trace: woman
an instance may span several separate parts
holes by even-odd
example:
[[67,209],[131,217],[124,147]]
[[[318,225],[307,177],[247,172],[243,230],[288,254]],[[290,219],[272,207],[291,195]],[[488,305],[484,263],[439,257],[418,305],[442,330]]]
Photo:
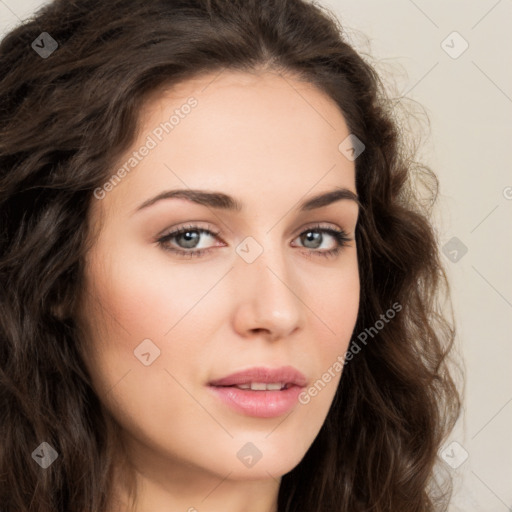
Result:
[[218,511],[289,512],[422,511],[445,510],[449,494],[436,479],[437,452],[459,413],[458,395],[445,362],[455,336],[452,325],[439,311],[438,296],[447,286],[432,227],[414,187],[414,172],[430,173],[435,198],[435,175],[413,163],[375,71],[347,43],[334,17],[304,0],[55,1],[6,36],[0,47],[3,76],[1,83],[1,352],[1,502],[3,511]]

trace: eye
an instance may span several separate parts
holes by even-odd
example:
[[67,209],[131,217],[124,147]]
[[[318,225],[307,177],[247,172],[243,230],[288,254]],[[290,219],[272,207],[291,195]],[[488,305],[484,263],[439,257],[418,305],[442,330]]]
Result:
[[[203,248],[205,247],[198,248],[200,239],[203,238],[207,235],[211,238],[216,238],[219,234],[219,232],[215,232],[210,229],[206,229],[195,225],[191,225],[182,227],[167,234],[157,240],[157,243],[166,251],[186,257],[200,256],[211,251],[212,247]],[[169,245],[170,241],[174,241],[178,248]]]
[[[328,227],[324,227],[320,225],[316,225],[302,232],[298,237],[307,250],[308,255],[314,254],[326,257],[333,257],[339,254],[343,247],[347,246],[352,239],[348,237],[347,233],[341,229],[336,229]],[[335,241],[335,246],[330,249],[322,251],[316,250],[325,241],[325,235],[326,235]]]
[[[219,232],[217,232],[194,225],[188,225],[175,230],[161,237],[156,241],[164,250],[183,257],[189,258],[201,256],[210,252],[216,246],[200,247],[200,242],[202,238],[218,238]],[[352,240],[344,230],[316,225],[302,232],[295,240],[300,239],[308,255],[319,255],[324,257],[335,256]],[[326,236],[334,241],[334,247],[326,250],[317,250],[325,242]]]

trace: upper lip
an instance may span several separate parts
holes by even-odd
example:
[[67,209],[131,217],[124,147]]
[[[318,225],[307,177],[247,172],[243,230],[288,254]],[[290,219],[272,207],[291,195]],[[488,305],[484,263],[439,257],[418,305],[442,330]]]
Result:
[[281,383],[303,387],[307,384],[307,379],[302,373],[292,366],[284,366],[279,368],[255,367],[233,373],[225,377],[210,382],[209,384],[213,386],[228,386],[255,383]]

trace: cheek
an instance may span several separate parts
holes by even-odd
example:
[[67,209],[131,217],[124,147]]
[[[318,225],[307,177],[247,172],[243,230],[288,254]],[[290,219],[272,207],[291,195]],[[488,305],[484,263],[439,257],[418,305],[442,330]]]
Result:
[[165,255],[159,254],[156,259],[137,252],[136,246],[123,251],[111,252],[103,251],[102,265],[98,265],[93,261],[89,270],[90,280],[90,295],[96,296],[107,313],[105,321],[125,337],[135,340],[147,338],[161,338],[189,312],[201,299],[205,292],[215,281],[216,275],[207,276],[194,270],[192,266],[172,265]]
[[334,353],[344,352],[348,346],[358,315],[360,295],[360,284],[358,266],[355,251],[342,262],[339,271],[327,270],[323,273],[319,271],[315,276],[315,283],[311,282],[314,292],[308,296],[312,299],[311,308],[319,321],[317,325],[325,327],[326,334],[320,338],[323,340],[321,353],[325,362],[332,359]]
[[221,268],[214,269],[210,272],[198,272],[196,265],[174,264],[164,253],[139,250],[136,245],[122,246],[114,243],[109,248],[98,244],[95,252],[91,254],[86,273],[87,292],[82,324],[86,326],[89,353],[86,357],[99,394],[104,394],[119,382],[130,382],[135,394],[145,389],[167,389],[171,378],[171,388],[176,385],[168,373],[175,375],[180,379],[193,377],[199,354],[208,353],[209,326],[218,324],[219,318],[224,320],[227,313],[227,296],[219,296],[219,289],[215,289],[215,285],[226,270]]
[[[177,267],[142,264],[136,257],[120,257],[112,252],[96,259],[101,259],[102,265],[91,265],[88,270],[89,279],[86,306],[82,323],[86,326],[88,353],[86,363],[93,380],[95,391],[120,424],[140,438],[162,440],[169,435],[168,427],[177,417],[186,419],[186,425],[179,424],[177,428],[186,431],[191,417],[200,425],[201,411],[180,384],[196,365],[203,338],[197,335],[200,325],[208,311],[201,307],[195,307],[206,290],[212,286],[213,280],[202,278],[196,273],[178,271]],[[180,434],[173,431],[178,439]]]
[[343,372],[345,355],[349,346],[358,315],[360,295],[360,282],[356,256],[355,252],[344,260],[336,273],[331,270],[316,273],[314,281],[310,281],[309,305],[313,313],[311,325],[317,326],[312,335],[315,344],[309,347],[310,358],[315,360],[316,373],[310,387],[304,390],[299,400],[301,404],[308,412],[308,418],[316,418],[310,425],[314,434],[314,428],[319,428],[324,421],[330,407]]

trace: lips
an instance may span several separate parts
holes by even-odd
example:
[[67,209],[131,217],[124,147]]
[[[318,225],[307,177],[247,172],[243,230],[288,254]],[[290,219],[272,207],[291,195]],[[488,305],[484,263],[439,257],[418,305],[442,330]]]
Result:
[[275,369],[262,367],[256,367],[234,373],[222,378],[214,380],[209,383],[212,386],[233,386],[257,384],[276,384],[280,383],[287,388],[293,385],[303,387],[307,384],[307,380],[305,376],[295,368],[291,366],[286,366]]
[[234,373],[225,377],[211,381],[208,386],[209,392],[223,404],[240,414],[260,418],[275,418],[289,412],[298,402],[298,397],[307,383],[305,376],[293,367],[287,366],[275,369],[257,367]]

